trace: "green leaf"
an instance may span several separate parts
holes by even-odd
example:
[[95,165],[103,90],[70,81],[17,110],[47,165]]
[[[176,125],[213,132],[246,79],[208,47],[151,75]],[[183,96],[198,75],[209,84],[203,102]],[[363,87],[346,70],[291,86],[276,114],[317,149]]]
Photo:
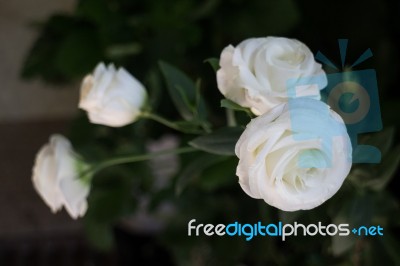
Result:
[[383,157],[381,164],[378,167],[378,171],[375,178],[372,179],[368,181],[365,185],[373,189],[374,190],[380,190],[384,189],[396,172],[397,169],[400,163],[400,146],[397,146],[397,147],[393,149]]
[[201,81],[199,78],[196,82],[195,106],[195,107],[194,111],[195,115],[194,123],[196,123],[200,126],[207,132],[209,132],[211,127],[209,122],[208,121],[208,113],[205,101],[201,94]]
[[136,42],[132,42],[132,43],[121,44],[117,44],[109,46],[106,50],[106,56],[113,59],[117,59],[122,58],[128,56],[135,55],[139,54],[142,50],[142,48],[141,44]]
[[240,136],[243,132],[243,128],[239,127],[228,127],[226,128],[222,128],[215,131],[207,135],[202,136],[195,139],[189,142],[190,145],[196,148],[213,154],[224,155],[235,155],[235,146]]
[[175,123],[179,128],[181,131],[186,133],[193,134],[198,134],[202,132],[198,128],[198,123],[196,122],[191,121],[187,121],[181,120],[183,121],[176,121]]
[[109,5],[110,2],[106,0],[86,0],[84,1],[78,1],[78,4],[76,12],[78,16],[80,16],[84,18],[92,21],[98,24],[103,24],[109,22],[112,15]]
[[57,52],[55,59],[55,66],[61,71],[71,78],[80,77],[90,72],[94,67],[103,57],[103,52],[100,40],[95,30],[88,28],[81,28],[83,29],[76,30],[67,35],[64,41]]
[[180,70],[169,64],[164,62],[159,62],[160,69],[166,81],[169,94],[178,111],[185,120],[193,120],[193,108],[195,100],[196,87],[193,81],[182,72]]
[[395,130],[394,127],[389,127],[377,133],[371,134],[361,137],[359,143],[373,146],[379,149],[383,157],[388,151],[389,151],[393,143],[393,139],[395,134]]
[[[375,210],[373,208],[373,202],[369,195],[365,194],[363,195],[356,195],[351,198],[347,198],[343,206],[342,205],[333,219],[333,224],[340,224],[342,223],[349,224],[349,230],[356,227],[363,226],[367,226],[371,224],[373,214]],[[336,235],[332,237],[332,253],[336,256],[342,255],[354,247],[357,239],[354,234],[351,234],[347,236],[342,236]]]
[[209,58],[205,60],[204,59],[204,63],[209,63],[215,72],[218,71],[219,67],[220,69],[219,63],[219,59],[217,58]]
[[193,160],[188,164],[186,166],[182,171],[178,177],[176,183],[176,195],[180,195],[186,186],[191,182],[200,176],[203,171],[212,165],[227,159],[227,157],[220,156],[207,154],[203,154]]
[[386,191],[381,191],[378,193],[373,193],[371,197],[373,201],[373,206],[371,207],[375,210],[374,215],[372,221],[373,224],[378,224],[384,227],[395,226],[400,226],[400,208],[399,203],[395,196],[390,193]]
[[228,185],[235,184],[236,186],[238,180],[235,173],[238,162],[238,159],[235,157],[223,157],[227,159],[217,162],[217,163],[204,170],[199,181],[199,185],[204,189],[208,191],[212,191]]
[[151,69],[148,73],[147,75],[145,84],[148,84],[149,89],[150,88],[149,92],[149,96],[148,98],[149,104],[152,108],[156,109],[159,105],[162,100],[162,94],[161,77],[158,71]]
[[222,107],[233,110],[237,111],[241,111],[245,112],[249,114],[253,114],[252,113],[249,108],[247,108],[243,107],[232,101],[228,99],[222,99],[221,102],[221,107]]
[[192,113],[194,112],[195,106],[194,108],[195,103],[192,103],[188,97],[185,91],[180,85],[176,85],[175,89],[177,90],[184,104],[189,108]]
[[[341,236],[337,234],[337,235],[332,236],[332,240],[331,249],[333,255],[338,256],[342,255],[348,251],[354,246],[356,241],[356,237],[351,234],[348,236]],[[334,222],[336,225],[337,223],[342,220],[334,220]],[[347,221],[343,221],[344,224]]]
[[201,79],[198,79],[196,82],[195,104],[195,110],[197,119],[201,121],[205,121],[207,117],[207,111],[206,109],[204,100],[201,94]]
[[73,17],[62,15],[55,15],[50,17],[43,27],[42,31],[30,50],[25,60],[21,73],[23,78],[31,78],[38,77],[42,78],[46,81],[56,83],[64,83],[67,79],[66,75],[59,70],[55,64],[55,59],[58,52],[66,37],[73,29],[76,22]]

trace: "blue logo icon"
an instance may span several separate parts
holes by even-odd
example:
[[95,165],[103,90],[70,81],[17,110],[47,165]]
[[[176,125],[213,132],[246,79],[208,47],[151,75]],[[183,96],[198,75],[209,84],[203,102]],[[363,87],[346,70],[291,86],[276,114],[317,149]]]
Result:
[[[287,85],[289,99],[299,97],[296,93],[296,88],[307,85],[311,85],[318,86],[316,92],[323,89],[321,92],[322,100],[326,103],[337,113],[341,116],[345,124],[352,143],[353,150],[352,159],[352,163],[379,163],[381,160],[381,152],[374,146],[358,144],[358,135],[364,133],[376,132],[382,130],[382,123],[379,103],[379,99],[376,73],[374,69],[358,70],[350,70],[372,56],[371,49],[366,50],[347,70],[345,67],[345,63],[348,39],[338,39],[341,59],[342,72],[325,56],[320,51],[316,55],[316,59],[339,72],[325,75],[288,80]],[[292,127],[294,131],[303,123],[292,118]],[[330,152],[330,145],[323,145],[326,152]],[[303,97],[314,98],[318,95],[308,95]],[[332,140],[322,140],[322,142],[330,144]],[[291,103],[295,100],[289,100],[289,107],[292,111]],[[328,110],[325,112],[328,118]],[[326,82],[327,78],[327,85],[325,88]]]

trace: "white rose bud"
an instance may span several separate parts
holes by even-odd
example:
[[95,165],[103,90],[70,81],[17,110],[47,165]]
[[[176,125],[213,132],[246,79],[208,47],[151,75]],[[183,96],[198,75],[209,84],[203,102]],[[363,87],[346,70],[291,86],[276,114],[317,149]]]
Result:
[[53,213],[57,212],[64,206],[72,218],[75,219],[84,215],[88,207],[87,198],[90,188],[90,181],[88,175],[84,178],[79,175],[79,171],[86,167],[85,163],[79,159],[77,154],[73,150],[69,141],[64,137],[60,135],[52,135],[48,144],[44,145],[37,154],[35,164],[33,168],[33,175],[32,179],[34,187],[40,196],[51,209]]
[[236,144],[235,152],[239,160],[236,172],[242,189],[251,197],[264,200],[268,204],[285,211],[307,210],[319,206],[337,192],[350,171],[352,148],[351,143],[342,119],[323,102],[311,99],[298,98],[287,103],[276,107],[269,112],[254,119],[250,122]]
[[229,45],[222,52],[220,58],[220,68],[217,72],[217,78],[218,88],[225,97],[244,107],[250,108],[255,115],[260,115],[268,111],[272,108],[280,104],[288,101],[288,96],[287,81],[291,81],[302,78],[308,78],[318,76],[319,82],[319,88],[315,85],[302,86],[301,91],[301,95],[313,95],[315,99],[320,99],[320,94],[319,90],[324,88],[327,84],[326,76],[319,63],[315,62],[313,54],[306,45],[297,40],[277,37],[267,37],[265,38],[254,38],[248,39],[242,42],[236,47]]
[[123,68],[116,69],[111,63],[107,68],[103,63],[99,63],[94,71],[93,75],[87,75],[84,79],[81,86],[81,91],[79,107],[88,112],[89,119],[92,123],[115,127],[119,127],[127,125],[137,120],[145,103],[147,97],[147,93],[143,85]]

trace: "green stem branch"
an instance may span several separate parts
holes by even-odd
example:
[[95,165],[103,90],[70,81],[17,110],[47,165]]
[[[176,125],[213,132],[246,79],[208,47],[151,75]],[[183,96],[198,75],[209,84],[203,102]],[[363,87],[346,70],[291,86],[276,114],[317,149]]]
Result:
[[159,156],[173,154],[179,154],[192,152],[196,151],[196,149],[191,147],[185,147],[181,148],[169,150],[166,150],[158,152],[146,154],[130,156],[121,157],[117,158],[109,159],[99,163],[89,170],[90,175],[94,175],[100,171],[106,168],[113,166],[122,164],[131,163],[148,160]]
[[147,112],[143,112],[141,116],[144,118],[150,119],[160,123],[166,126],[176,130],[181,131],[180,127],[173,122],[166,119],[160,116],[153,113]]
[[[180,126],[176,123],[172,121],[166,119],[156,114],[149,112],[143,112],[141,115],[142,118],[150,119],[160,123],[168,127],[184,133],[195,134],[200,134],[204,133],[202,130],[198,129],[187,129]],[[205,129],[203,130],[207,132],[207,130]]]
[[227,123],[229,127],[235,127],[237,124],[236,119],[234,111],[235,113],[235,111],[231,109],[226,109],[226,111]]

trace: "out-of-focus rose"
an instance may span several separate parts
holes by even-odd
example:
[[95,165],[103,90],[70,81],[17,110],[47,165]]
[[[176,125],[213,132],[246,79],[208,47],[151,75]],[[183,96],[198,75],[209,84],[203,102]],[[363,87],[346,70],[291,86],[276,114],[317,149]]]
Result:
[[64,206],[72,218],[75,219],[84,215],[88,207],[87,200],[86,200],[89,193],[90,187],[89,181],[87,176],[84,178],[79,176],[79,172],[86,167],[84,163],[73,150],[69,141],[64,137],[60,135],[52,135],[48,144],[44,145],[37,154],[35,164],[33,168],[33,175],[32,179],[34,187],[38,193],[54,213],[60,210]]
[[89,119],[92,123],[115,127],[120,127],[131,123],[138,119],[142,108],[147,98],[147,93],[143,85],[123,68],[116,69],[111,63],[107,68],[103,63],[99,63],[92,75],[87,75],[84,79],[81,86],[81,91],[79,107],[88,112]]
[[250,122],[238,141],[235,148],[235,153],[240,158],[237,170],[240,186],[249,196],[259,199],[264,199],[266,203],[285,211],[291,211],[311,209],[323,203],[337,192],[350,171],[352,148],[351,143],[342,119],[324,103],[318,100],[299,98],[288,103],[279,105],[269,112],[254,119]]
[[220,68],[217,72],[217,78],[218,88],[225,97],[235,102],[244,107],[250,108],[254,114],[259,115],[269,111],[272,108],[280,104],[288,101],[288,95],[287,82],[303,78],[309,78],[317,75],[319,80],[319,88],[315,85],[301,86],[301,95],[313,95],[315,99],[320,99],[320,94],[319,90],[323,89],[327,84],[326,76],[319,63],[315,62],[314,57],[309,48],[298,40],[278,37],[267,37],[265,38],[253,38],[245,40],[235,47],[231,45],[227,46],[222,52],[220,58]]

